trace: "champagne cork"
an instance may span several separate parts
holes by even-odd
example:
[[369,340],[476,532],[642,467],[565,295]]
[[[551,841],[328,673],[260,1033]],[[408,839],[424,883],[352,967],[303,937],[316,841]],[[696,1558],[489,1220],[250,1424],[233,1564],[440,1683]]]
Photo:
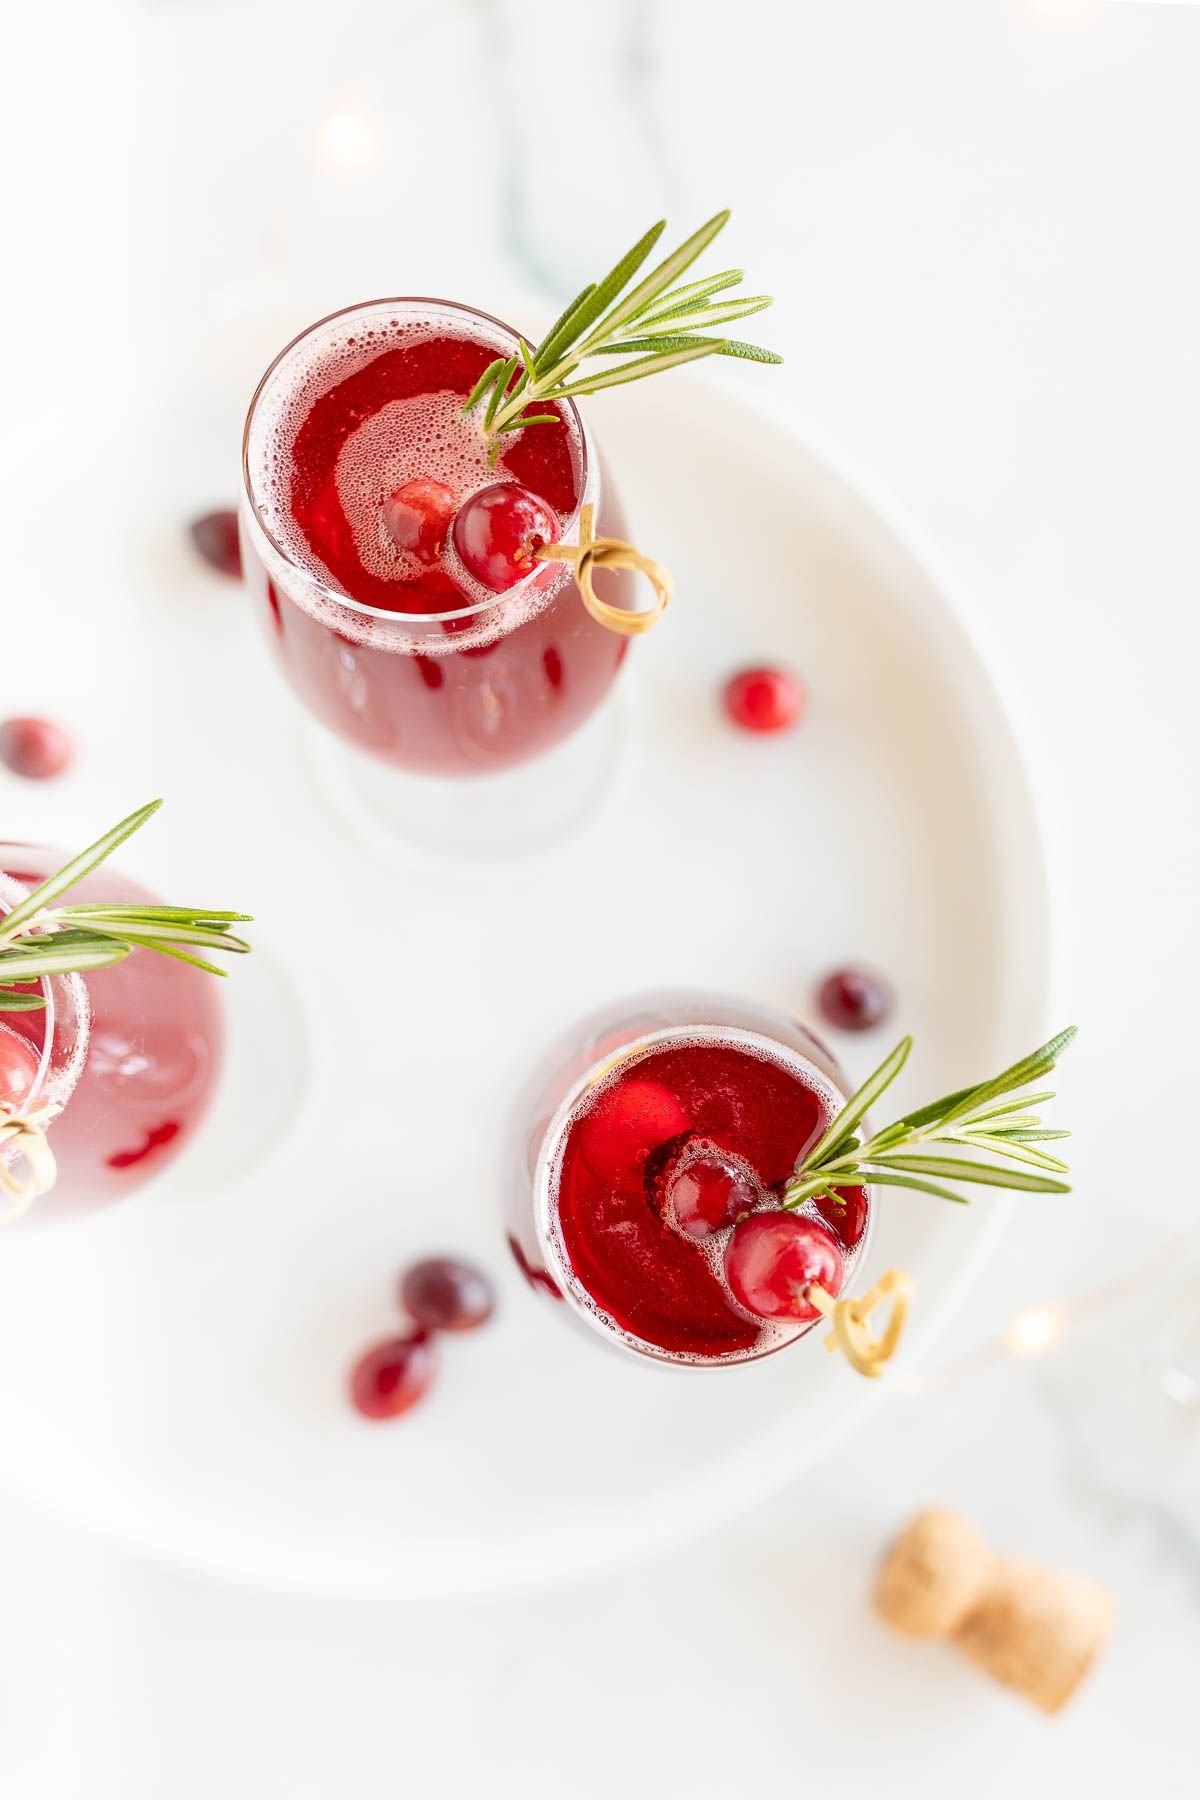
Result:
[[979,1667],[1047,1713],[1055,1713],[1069,1700],[1103,1648],[1111,1629],[1112,1607],[1108,1594],[1094,1583],[1032,1564],[1006,1559],[991,1551],[970,1521],[951,1512],[930,1510],[916,1516],[891,1547],[881,1568],[874,1597],[877,1611],[895,1629],[909,1636],[952,1640]]

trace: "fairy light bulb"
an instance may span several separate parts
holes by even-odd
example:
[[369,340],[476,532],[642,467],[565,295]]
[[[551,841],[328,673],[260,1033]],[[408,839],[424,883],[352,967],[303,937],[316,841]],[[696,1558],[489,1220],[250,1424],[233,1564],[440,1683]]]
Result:
[[374,153],[373,135],[366,120],[359,113],[343,107],[329,114],[319,127],[316,146],[318,159],[322,166],[339,173],[352,173],[364,168],[372,161]]
[[1005,1351],[1011,1356],[1028,1357],[1044,1354],[1056,1344],[1062,1335],[1064,1321],[1062,1313],[1058,1308],[1047,1305],[1027,1308],[1015,1315],[1007,1327],[1002,1340]]

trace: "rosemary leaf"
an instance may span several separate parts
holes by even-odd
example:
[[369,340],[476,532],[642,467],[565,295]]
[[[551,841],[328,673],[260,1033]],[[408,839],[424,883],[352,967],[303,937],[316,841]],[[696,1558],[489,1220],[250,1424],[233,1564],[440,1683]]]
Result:
[[621,339],[613,343],[597,346],[593,355],[626,355],[632,352],[646,352],[655,353],[702,344],[709,344],[720,350],[724,348],[726,340],[688,333],[669,336],[665,334]]
[[152,947],[164,942],[198,945],[238,954],[250,953],[251,946],[244,940],[226,932],[185,925],[176,923],[162,926],[148,925],[136,920],[121,920],[115,916],[104,929],[104,937],[134,945],[145,944]]
[[1047,1074],[1055,1067],[1059,1056],[1076,1035],[1076,1028],[1071,1026],[1036,1051],[990,1081],[982,1084],[973,1091],[971,1105],[962,1102],[942,1116],[945,1121],[953,1120],[965,1112],[978,1110],[979,1106],[994,1098],[998,1098]]
[[1056,1157],[1031,1147],[1012,1142],[973,1135],[969,1138],[954,1137],[943,1140],[947,1143],[974,1150],[984,1150],[994,1155],[1021,1162],[1053,1172],[1064,1174],[1068,1172],[1068,1165]]
[[513,356],[504,361],[495,379],[484,417],[484,431],[490,430],[498,408],[505,397],[509,382],[516,369],[518,358]]
[[[715,276],[703,277],[693,282],[672,287],[668,297],[672,305],[685,301],[696,304],[716,293],[738,285],[744,278],[744,270],[736,269],[725,271]],[[658,314],[659,301],[652,301],[631,316],[630,323],[637,322],[640,330],[640,322],[651,313]]]
[[1039,1128],[1035,1129],[1010,1130],[994,1133],[995,1136],[1019,1142],[1064,1139],[1071,1137],[1072,1133],[1068,1130]]
[[[1068,1186],[1060,1182],[1014,1170],[1001,1169],[990,1164],[952,1157],[929,1156],[888,1153],[880,1162],[879,1166],[888,1170],[955,1180],[964,1180],[985,1185],[996,1185],[1046,1193],[1065,1193],[1070,1191]],[[864,1163],[874,1163],[870,1155],[864,1155]]]
[[541,413],[543,414],[526,415],[522,414],[515,419],[493,428],[497,435],[513,432],[521,429],[527,425],[546,423],[551,424],[562,424],[560,415],[553,413]]
[[720,340],[705,340],[698,345],[675,351],[645,357],[623,364],[608,373],[582,377],[579,381],[557,389],[556,397],[595,392],[601,389],[633,381],[712,353],[721,348]]
[[1018,1098],[1005,1101],[996,1106],[989,1106],[986,1110],[972,1114],[972,1123],[1001,1119],[1007,1115],[1024,1113],[1036,1106],[1050,1102],[1056,1097],[1053,1091],[1044,1090],[1039,1092],[1021,1094]]
[[467,413],[474,409],[497,378],[500,371],[505,365],[506,358],[499,356],[485,368],[463,404],[461,411]]
[[666,330],[706,329],[725,323],[733,322],[761,311],[773,304],[772,297],[757,296],[716,305],[693,306],[688,304],[668,310],[637,322],[637,332],[642,335],[654,335],[660,326]]
[[669,287],[683,271],[693,263],[729,220],[730,212],[726,209],[716,215],[694,233],[625,298],[619,301],[600,322],[583,346],[585,350],[593,340],[612,336],[616,329]]
[[864,1174],[863,1181],[869,1185],[900,1187],[917,1190],[954,1203],[964,1205],[970,1203],[970,1196],[917,1176],[901,1174],[891,1170],[883,1170],[876,1173]]
[[661,219],[647,231],[598,284],[589,291],[573,313],[553,331],[538,350],[536,359],[539,376],[587,331],[622,290],[653,249],[665,229],[666,221]]
[[59,895],[81,880],[145,823],[162,805],[162,800],[156,800],[137,810],[34,889],[0,921],[0,942],[9,939]]
[[573,339],[567,335],[576,314],[595,291],[595,283],[585,287],[569,304],[559,316],[536,348],[534,354],[535,363],[541,368],[549,365]]
[[39,994],[19,993],[0,987],[0,1011],[28,1011],[44,1009],[45,1003],[44,998]]
[[98,939],[90,946],[75,945],[55,950],[53,934],[48,934],[41,939],[42,948],[19,956],[6,952],[0,956],[0,981],[21,983],[41,979],[46,976],[74,972],[87,972],[121,960],[130,952],[131,946],[111,939]]
[[55,919],[101,919],[114,916],[152,923],[160,921],[166,923],[176,922],[207,926],[213,929],[224,929],[232,923],[252,923],[252,916],[237,912],[200,908],[171,907],[149,904],[115,908],[110,905],[73,904],[55,909]]
[[799,1166],[799,1174],[829,1162],[843,1149],[875,1101],[895,1079],[904,1065],[912,1048],[913,1038],[908,1036],[903,1039],[856,1093],[831,1123],[823,1137]]

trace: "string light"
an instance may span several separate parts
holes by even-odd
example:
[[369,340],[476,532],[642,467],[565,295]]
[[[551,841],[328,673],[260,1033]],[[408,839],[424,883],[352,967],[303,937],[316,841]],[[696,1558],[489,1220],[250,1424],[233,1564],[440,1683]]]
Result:
[[1002,1342],[1006,1353],[1015,1356],[1026,1357],[1044,1354],[1058,1342],[1063,1332],[1064,1321],[1062,1312],[1055,1307],[1044,1305],[1027,1308],[1017,1314],[1011,1321],[1003,1335]]
[[330,113],[318,128],[316,149],[319,162],[326,167],[340,173],[351,173],[367,167],[374,158],[375,148],[373,134],[366,120],[359,113],[343,108]]
[[[1180,1259],[1190,1257],[1200,1240],[1193,1226],[1169,1240],[1140,1267],[1068,1302],[1033,1306],[1016,1313],[999,1339],[981,1345],[955,1361],[921,1369],[899,1369],[893,1379],[893,1391],[907,1397],[916,1397],[954,1386],[1008,1357],[1033,1358],[1053,1350],[1069,1329],[1133,1294],[1151,1290],[1178,1268]],[[1158,1378],[1165,1392],[1177,1403],[1200,1409],[1200,1379],[1189,1367],[1161,1371]]]

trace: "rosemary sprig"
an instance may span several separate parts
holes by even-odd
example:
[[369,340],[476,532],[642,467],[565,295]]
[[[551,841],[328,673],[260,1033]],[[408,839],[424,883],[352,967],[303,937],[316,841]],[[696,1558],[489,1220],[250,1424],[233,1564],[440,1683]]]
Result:
[[[1044,1193],[1069,1193],[1067,1164],[1040,1146],[1071,1134],[1044,1128],[1033,1108],[1055,1097],[1046,1091],[1006,1098],[1047,1076],[1076,1034],[1072,1026],[996,1077],[954,1093],[914,1111],[863,1141],[857,1133],[867,1112],[893,1082],[907,1060],[913,1040],[907,1036],[839,1112],[815,1147],[800,1162],[784,1189],[783,1206],[794,1209],[821,1195],[839,1201],[837,1189],[871,1184],[915,1189],[961,1204],[969,1197],[943,1185],[946,1180]],[[941,1149],[972,1152],[972,1156],[939,1153]]]
[[230,930],[232,925],[250,922],[250,916],[230,911],[145,904],[129,905],[81,904],[54,906],[50,903],[88,875],[149,820],[163,803],[157,800],[131,814],[35,888],[0,921],[0,1011],[30,1011],[44,1006],[43,997],[11,986],[69,972],[87,973],[121,960],[136,948],[150,949],[219,976],[227,972],[218,965],[194,953],[198,949],[242,954],[252,947]]
[[[600,282],[589,285],[574,298],[533,351],[522,338],[517,356],[496,358],[482,374],[462,407],[466,414],[483,404],[483,428],[492,439],[493,461],[505,434],[556,415],[528,414],[529,406],[580,395],[643,378],[700,357],[717,354],[765,363],[782,362],[776,353],[712,331],[771,306],[771,296],[717,299],[743,280],[743,270],[733,269],[682,284],[678,281],[730,219],[727,209],[714,216],[628,292],[629,284],[662,236],[665,220],[651,227]],[[586,370],[571,380],[590,357],[628,355],[633,359],[602,372]]]

